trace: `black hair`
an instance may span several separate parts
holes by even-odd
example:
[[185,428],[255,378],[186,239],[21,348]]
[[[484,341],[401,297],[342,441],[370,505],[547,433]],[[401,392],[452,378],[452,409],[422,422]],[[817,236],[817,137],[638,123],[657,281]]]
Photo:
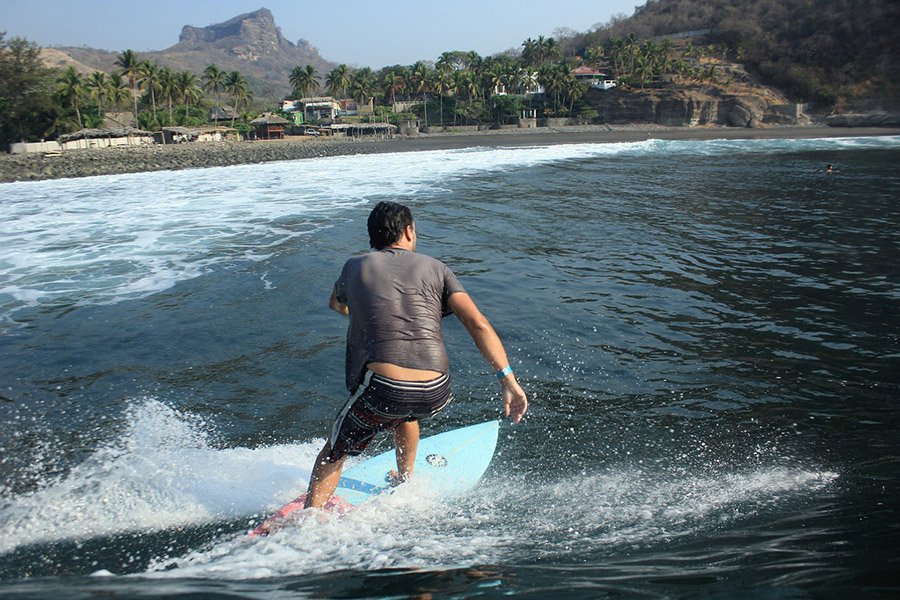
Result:
[[380,250],[398,241],[405,231],[406,226],[413,226],[413,221],[410,209],[399,203],[383,201],[378,203],[371,211],[367,222],[370,244],[373,249]]

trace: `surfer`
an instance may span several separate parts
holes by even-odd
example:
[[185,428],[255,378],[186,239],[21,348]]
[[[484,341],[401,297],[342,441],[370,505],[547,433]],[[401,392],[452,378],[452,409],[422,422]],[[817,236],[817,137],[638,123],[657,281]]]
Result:
[[304,508],[322,508],[336,489],[346,456],[360,454],[379,431],[393,430],[397,461],[396,481],[403,481],[412,474],[419,438],[419,420],[434,416],[451,402],[449,362],[441,334],[441,318],[453,313],[460,319],[484,358],[491,364],[500,382],[503,413],[518,424],[528,407],[527,398],[511,369],[502,342],[448,266],[433,258],[416,252],[417,234],[410,210],[399,203],[381,202],[371,211],[367,224],[372,252],[348,259],[334,286],[328,307],[349,317],[346,353],[346,384],[351,395],[336,417],[329,437],[317,458],[310,479]]

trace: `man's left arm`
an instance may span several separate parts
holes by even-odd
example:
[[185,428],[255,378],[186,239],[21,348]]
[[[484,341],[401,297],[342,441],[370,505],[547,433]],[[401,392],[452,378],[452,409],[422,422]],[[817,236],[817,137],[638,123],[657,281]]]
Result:
[[519,422],[528,409],[528,400],[511,369],[508,369],[509,362],[501,340],[487,319],[479,310],[469,295],[464,292],[455,292],[449,298],[449,305],[453,312],[466,328],[483,357],[489,362],[495,371],[500,371],[502,392],[502,404],[505,416],[509,416],[515,423]]

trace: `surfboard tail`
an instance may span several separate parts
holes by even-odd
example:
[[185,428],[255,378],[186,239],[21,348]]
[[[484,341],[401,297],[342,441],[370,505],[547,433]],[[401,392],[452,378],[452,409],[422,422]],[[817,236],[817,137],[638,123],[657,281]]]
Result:
[[[252,538],[265,537],[291,524],[304,508],[307,494],[304,493],[280,509],[273,515],[264,521],[247,535]],[[341,518],[354,507],[339,496],[332,496],[326,503],[322,510]]]

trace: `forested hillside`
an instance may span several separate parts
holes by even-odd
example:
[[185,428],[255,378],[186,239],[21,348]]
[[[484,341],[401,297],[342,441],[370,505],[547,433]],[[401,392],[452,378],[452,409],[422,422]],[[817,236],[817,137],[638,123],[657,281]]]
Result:
[[730,59],[741,62],[765,83],[780,88],[797,101],[814,102],[821,107],[839,110],[897,110],[900,106],[900,3],[896,0],[650,0],[630,17],[622,15],[588,33],[577,35],[566,43],[576,53],[583,54],[591,47],[602,46],[611,39],[633,35],[639,39],[667,36],[686,31],[709,30],[698,35]]

